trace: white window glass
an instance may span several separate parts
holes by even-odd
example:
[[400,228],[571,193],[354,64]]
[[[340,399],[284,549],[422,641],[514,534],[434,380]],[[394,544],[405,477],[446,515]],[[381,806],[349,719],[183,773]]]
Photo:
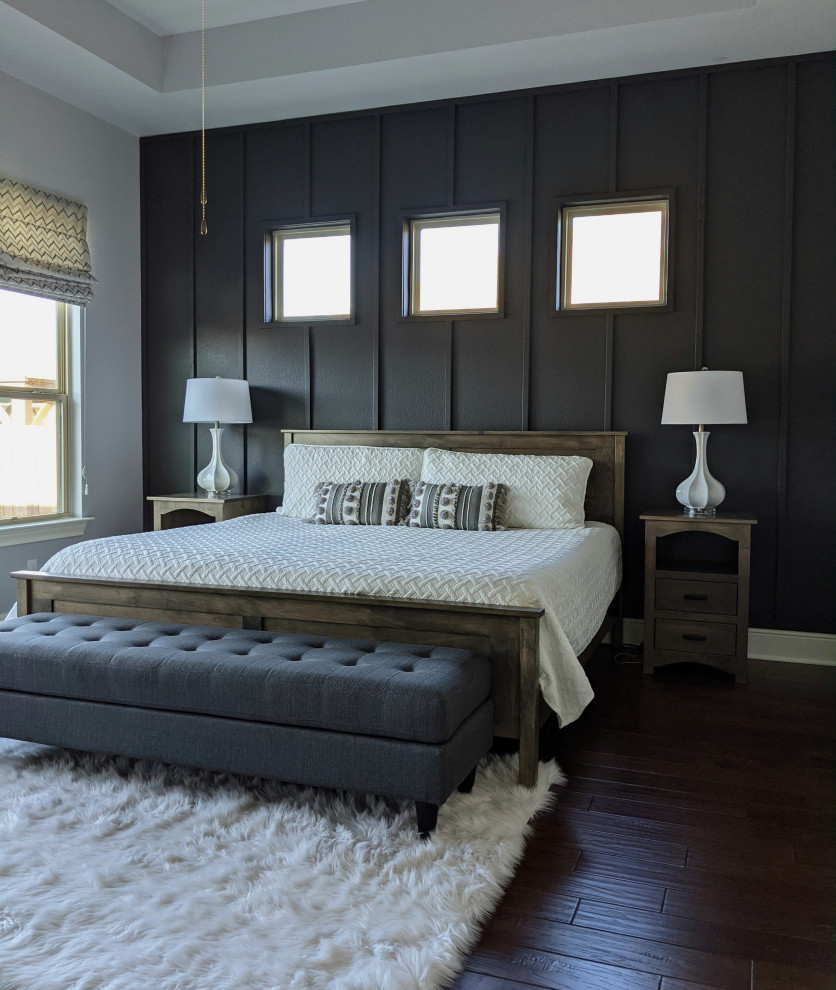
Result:
[[619,307],[665,305],[667,297],[667,243],[668,205],[666,199],[651,202],[603,204],[579,207],[565,207],[563,211],[563,255],[562,308]]
[[7,524],[66,513],[65,447],[67,439],[67,403],[65,361],[67,323],[66,304],[0,289],[0,524]]
[[58,347],[58,303],[53,301],[6,290],[0,290],[0,388],[55,388],[57,383]]
[[410,313],[414,315],[448,313],[497,312],[499,307],[499,269],[500,217],[498,213],[480,215],[412,220]]
[[352,313],[351,272],[351,233],[349,224],[289,229],[274,231],[275,286],[276,290],[275,311],[278,319],[349,319]]

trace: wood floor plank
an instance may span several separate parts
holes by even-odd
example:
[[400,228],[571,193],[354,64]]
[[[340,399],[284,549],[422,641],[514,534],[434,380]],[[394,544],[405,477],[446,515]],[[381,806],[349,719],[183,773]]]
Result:
[[490,925],[491,945],[496,948],[522,944],[529,948],[596,963],[607,963],[621,969],[661,976],[675,976],[681,979],[693,979],[710,971],[713,981],[726,990],[749,990],[749,961],[737,956],[673,945],[644,938],[580,928],[560,923],[546,923],[506,911],[501,907]]
[[580,876],[574,873],[557,878],[543,871],[516,878],[511,890],[528,889],[539,895],[544,891],[556,895],[578,898],[586,897],[612,904],[626,910],[638,909],[661,912],[666,892],[664,887],[649,884],[618,880],[610,877]]
[[531,986],[553,990],[659,990],[661,977],[579,959],[563,957],[553,953],[512,948],[497,951],[489,947],[480,946],[468,961],[468,970],[503,979],[515,980]]
[[[639,839],[646,838],[673,843],[734,858],[758,858],[778,863],[802,862],[797,857],[798,844],[788,836],[785,829],[774,829],[747,821],[738,823],[734,828],[728,822],[722,832],[718,833],[717,829],[679,823],[654,821],[643,818],[614,815],[593,811],[578,811],[562,809],[560,813],[563,823],[570,823],[578,834],[583,835],[587,829],[599,834],[626,836]],[[820,853],[823,847],[819,843],[814,852]],[[812,844],[813,840],[809,833],[806,841]]]
[[625,912],[611,905],[581,898],[572,918],[573,925],[635,936],[698,949],[742,956],[746,958],[805,967],[831,973],[833,965],[833,949],[829,943],[756,930],[739,925],[730,925],[713,920],[701,922],[668,914],[637,910]]
[[832,890],[832,877],[817,864],[811,865],[797,863],[786,863],[760,857],[717,857],[716,850],[688,849],[686,866],[690,869],[697,869],[721,874],[725,876],[768,881],[782,880],[791,886],[800,886],[818,889]]
[[674,978],[666,977],[662,979],[660,990],[720,990],[716,984],[699,983],[699,984],[689,981],[685,981]]
[[753,967],[753,990],[833,990],[834,983],[832,974],[825,973],[807,968],[755,960]]
[[531,990],[531,984],[524,984],[501,977],[497,977],[465,970],[452,986],[450,990]]
[[832,906],[826,897],[810,898],[802,888],[788,893],[777,888],[769,891],[752,886],[737,884],[718,889],[707,894],[706,890],[668,889],[663,912],[700,921],[715,921],[726,924],[737,924],[741,918],[746,918],[746,925],[752,929],[829,942],[832,937],[833,929]]

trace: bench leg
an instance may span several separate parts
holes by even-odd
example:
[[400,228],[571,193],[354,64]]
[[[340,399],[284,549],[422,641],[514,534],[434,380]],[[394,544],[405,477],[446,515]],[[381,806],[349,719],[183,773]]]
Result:
[[430,835],[436,827],[439,809],[438,805],[417,801],[415,802],[418,832],[422,839],[428,839]]
[[458,791],[461,793],[470,793],[475,783],[476,769],[475,765],[474,767],[458,787]]

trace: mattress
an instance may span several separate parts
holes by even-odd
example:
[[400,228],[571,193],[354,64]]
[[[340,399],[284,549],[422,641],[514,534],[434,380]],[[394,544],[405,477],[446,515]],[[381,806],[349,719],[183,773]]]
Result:
[[621,547],[616,529],[600,522],[569,530],[516,529],[498,532],[479,532],[367,526],[322,526],[270,512],[212,524],[90,540],[63,549],[47,561],[42,570],[55,575],[373,596],[480,604],[544,607],[540,631],[539,675],[542,694],[563,725],[577,719],[594,694],[577,657],[594,637],[621,582]]

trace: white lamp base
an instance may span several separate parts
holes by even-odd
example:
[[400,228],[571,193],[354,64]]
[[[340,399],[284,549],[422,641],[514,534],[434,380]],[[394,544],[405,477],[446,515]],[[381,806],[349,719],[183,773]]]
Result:
[[224,495],[229,494],[231,489],[237,485],[238,481],[237,473],[224,462],[221,449],[221,440],[224,428],[215,427],[210,429],[213,444],[212,457],[210,463],[200,471],[197,477],[197,484],[211,495]]
[[716,508],[725,498],[725,488],[710,473],[707,466],[707,441],[710,433],[700,430],[693,433],[696,444],[696,460],[693,472],[676,488],[676,499],[683,505],[685,514],[691,517],[710,517],[716,515]]

